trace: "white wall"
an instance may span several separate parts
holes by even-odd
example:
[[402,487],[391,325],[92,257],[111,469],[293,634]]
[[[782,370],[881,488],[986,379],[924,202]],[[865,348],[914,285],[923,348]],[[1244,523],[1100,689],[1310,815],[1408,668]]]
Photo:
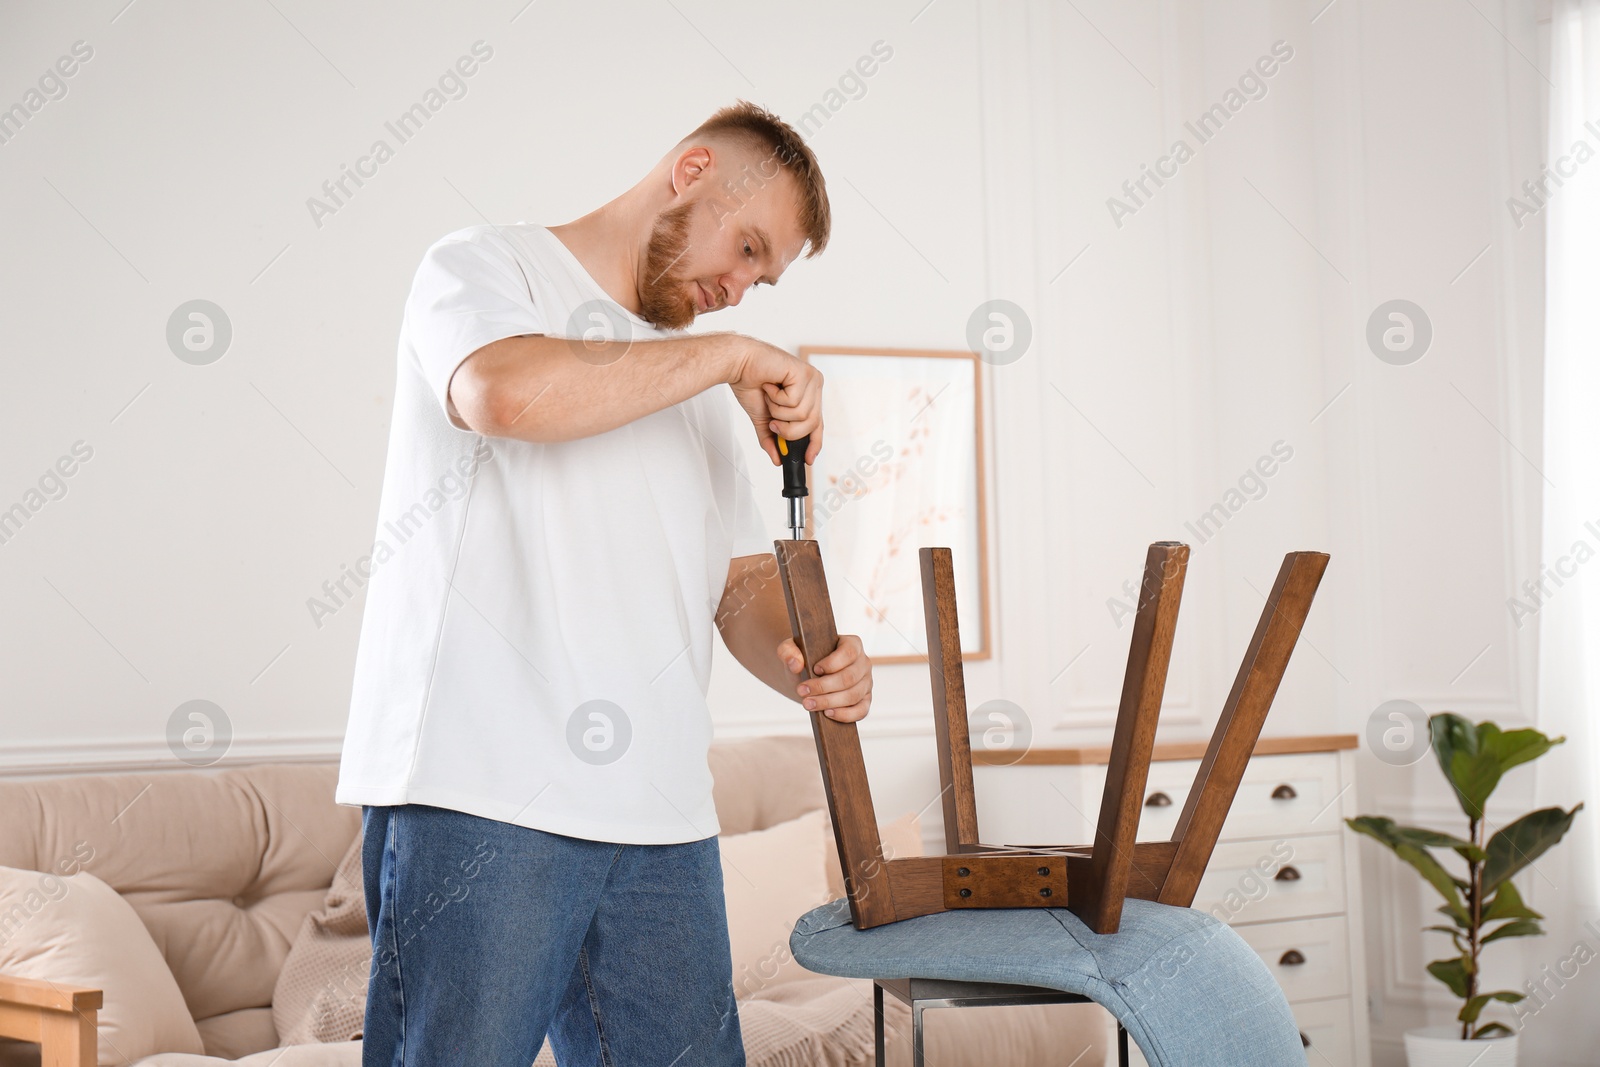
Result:
[[[793,116],[818,102],[881,39],[895,54],[813,139],[834,178],[836,237],[827,257],[795,267],[777,299],[761,299],[708,325],[746,330],[792,348],[804,343],[950,344],[985,271],[975,9],[955,2],[911,24],[907,12],[796,9],[784,19],[781,46],[733,5],[539,3],[413,6],[389,18],[313,5],[239,9],[165,3],[83,13],[38,7],[8,10],[0,51],[15,94],[81,38],[94,55],[0,153],[9,253],[3,260],[8,414],[0,498],[8,506],[80,438],[94,455],[0,552],[8,638],[1,649],[9,762],[161,758],[168,713],[189,698],[215,700],[232,720],[239,752],[331,749],[341,734],[360,616],[360,598],[316,626],[305,602],[371,546],[386,439],[400,305],[421,251],[444,232],[485,219],[566,221],[622,190],[714,108],[746,95]],[[386,133],[384,127],[478,39],[495,51],[453,99],[333,216],[315,223],[305,201]],[[196,296],[221,304],[235,327],[231,350],[212,366],[187,366],[168,352],[163,333],[171,310]],[[727,723],[798,715],[760,687],[722,694],[718,708]],[[869,205],[880,205],[950,279],[943,284]],[[783,514],[773,486],[774,533]]]
[[[1154,539],[1183,539],[1194,548],[1163,723],[1165,737],[1203,736],[1214,721],[1284,552],[1323,548],[1334,558],[1267,730],[1273,733],[1359,732],[1385,699],[1536,725],[1533,627],[1514,628],[1504,602],[1536,570],[1542,229],[1512,226],[1504,200],[1540,167],[1542,34],[1530,0],[1338,0],[1327,2],[823,3],[760,8],[714,2],[415,4],[383,14],[295,2],[236,6],[116,0],[88,8],[10,7],[0,18],[1,105],[81,38],[95,55],[0,153],[5,383],[0,506],[8,506],[80,438],[95,454],[0,553],[3,762],[15,770],[168,763],[164,724],[181,701],[213,699],[232,719],[237,758],[328,758],[342,733],[361,599],[316,628],[305,601],[370,545],[387,432],[399,307],[420,252],[442,233],[487,219],[562,222],[615,195],[715,106],[747,95],[795,119],[880,39],[895,53],[811,140],[830,180],[836,228],[829,252],[711,324],[781,344],[959,348],[976,303],[1004,296],[1033,317],[1034,350],[987,377],[996,656],[968,668],[972,702],[1005,696],[1028,712],[1039,744],[1107,740],[1130,634],[1106,609]],[[1390,857],[1364,850],[1378,1062],[1399,1063],[1399,1032],[1450,1007],[1425,976],[1424,899]],[[874,712],[862,728],[881,815],[925,807],[936,798],[925,671],[882,667]],[[315,226],[304,203],[481,38],[494,57],[338,214]],[[1280,40],[1294,55],[1145,205],[1116,225],[1106,205]],[[1430,762],[1399,771],[1363,754],[1361,809],[1447,825],[1452,811]],[[805,730],[803,717],[721,657],[711,693],[721,735]],[[221,304],[236,330],[227,357],[206,368],[180,363],[163,340],[168,314],[196,296]],[[1436,332],[1428,355],[1405,368],[1379,362],[1363,339],[1371,309],[1397,296],[1423,306]],[[1529,1062],[1586,1063],[1597,1023],[1578,1016],[1590,979],[1524,1035]],[[1212,539],[1186,529],[1281,440],[1294,454]],[[1502,786],[1508,811],[1531,806],[1532,770]],[[1524,963],[1559,958],[1572,932],[1553,930]]]

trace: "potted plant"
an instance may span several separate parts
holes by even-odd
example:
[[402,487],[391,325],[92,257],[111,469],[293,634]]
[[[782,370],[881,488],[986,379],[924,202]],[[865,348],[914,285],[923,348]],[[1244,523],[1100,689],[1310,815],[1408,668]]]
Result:
[[[1517,1035],[1501,1021],[1479,1022],[1483,1011],[1493,1000],[1515,1005],[1525,995],[1510,990],[1480,991],[1480,952],[1491,943],[1509,938],[1542,934],[1541,915],[1526,906],[1511,879],[1564,837],[1582,803],[1567,812],[1556,806],[1534,811],[1492,832],[1483,810],[1504,772],[1539,757],[1566,738],[1550,738],[1534,729],[1503,731],[1491,722],[1475,724],[1452,712],[1429,716],[1431,747],[1467,818],[1469,831],[1464,838],[1428,829],[1400,826],[1385,816],[1362,816],[1346,821],[1352,829],[1380,841],[1420,874],[1445,900],[1438,909],[1451,923],[1426,927],[1449,936],[1457,953],[1429,963],[1426,970],[1464,1002],[1457,1016],[1460,1025],[1415,1029],[1404,1035],[1410,1067],[1510,1067],[1516,1063]],[[1465,865],[1465,878],[1451,872],[1432,849],[1453,851]]]

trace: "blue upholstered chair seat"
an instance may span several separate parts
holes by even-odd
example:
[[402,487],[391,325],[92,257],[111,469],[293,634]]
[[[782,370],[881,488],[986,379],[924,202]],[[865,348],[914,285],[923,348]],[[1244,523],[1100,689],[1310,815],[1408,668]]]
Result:
[[1066,908],[961,909],[932,914],[859,931],[852,925],[847,901],[840,898],[802,915],[789,941],[794,957],[809,970],[837,976],[876,979],[913,977],[1044,986],[1083,995],[1107,1008],[1122,1024],[1153,1067],[1302,1067],[1308,1061],[1286,998],[1263,961],[1234,930],[1207,913],[1135,899],[1126,900],[1118,933],[1099,936]]

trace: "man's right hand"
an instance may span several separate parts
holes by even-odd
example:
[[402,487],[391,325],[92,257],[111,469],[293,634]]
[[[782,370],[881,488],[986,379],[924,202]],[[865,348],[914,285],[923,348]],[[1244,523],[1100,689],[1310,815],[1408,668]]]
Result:
[[740,334],[726,334],[727,342],[733,353],[733,376],[728,381],[738,402],[752,420],[760,445],[776,466],[781,462],[776,442],[778,434],[791,441],[810,435],[805,461],[811,464],[820,450],[822,442],[821,404],[823,377],[820,371],[782,349]]

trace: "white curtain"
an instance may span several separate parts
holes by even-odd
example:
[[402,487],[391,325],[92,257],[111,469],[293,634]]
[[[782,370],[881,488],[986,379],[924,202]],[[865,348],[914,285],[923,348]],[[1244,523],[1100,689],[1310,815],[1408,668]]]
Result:
[[[1585,925],[1600,918],[1600,682],[1600,132],[1600,0],[1555,0],[1551,29],[1551,90],[1546,161],[1553,170],[1572,172],[1550,198],[1546,213],[1546,308],[1544,426],[1544,469],[1550,483],[1544,487],[1542,562],[1552,568],[1565,557],[1565,570],[1577,570],[1540,608],[1539,726],[1547,734],[1565,734],[1569,741],[1542,759],[1537,782],[1540,806],[1586,802],[1566,839],[1538,865],[1551,881],[1533,877],[1550,934],[1542,954],[1565,953],[1579,937],[1600,951],[1600,941]],[[1584,542],[1595,557],[1575,564],[1577,543]],[[1573,148],[1582,142],[1592,157],[1580,163]]]

